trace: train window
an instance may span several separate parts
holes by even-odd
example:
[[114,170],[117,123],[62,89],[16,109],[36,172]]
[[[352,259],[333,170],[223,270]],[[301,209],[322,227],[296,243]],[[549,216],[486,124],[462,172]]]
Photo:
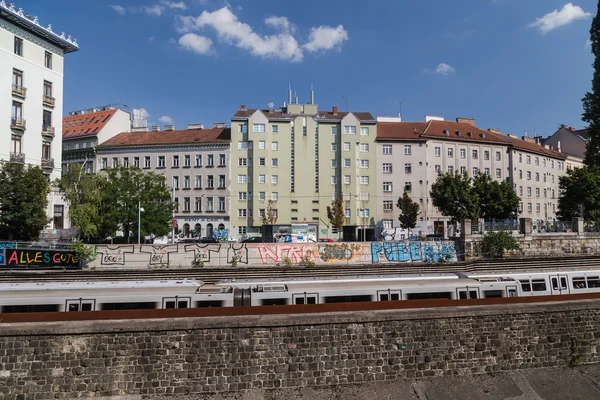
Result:
[[510,287],[512,288],[508,288],[508,297],[517,297],[517,291],[516,287]]
[[72,300],[66,300],[66,311],[70,312],[87,311],[92,311],[94,308],[95,300],[91,299],[74,299]]
[[484,298],[501,298],[503,293],[503,291],[501,290],[486,290],[482,293],[484,293]]
[[560,280],[561,284],[561,288],[562,290],[566,290],[567,288],[567,281],[566,277],[561,277]]
[[401,299],[401,294],[399,290],[388,290],[390,289],[383,291],[378,291],[378,297],[379,301],[396,301]]
[[189,308],[190,300],[192,299],[186,297],[182,298],[178,297],[170,298],[163,298],[163,308],[167,309],[182,308]]
[[558,279],[556,277],[552,277],[551,280],[551,282],[553,290],[559,290],[558,283]]
[[587,286],[585,277],[573,277],[572,282],[573,280],[573,288],[576,289],[585,289]]
[[309,304],[317,304],[317,294],[310,294],[305,293],[301,294],[294,294],[293,296],[293,300],[294,304],[298,305]]
[[129,310],[152,309],[157,309],[157,302],[130,302],[128,303],[103,303],[100,308],[105,311],[122,310]]
[[426,293],[408,293],[407,295],[407,299],[410,300],[415,300],[438,299],[452,299],[452,293],[448,292],[430,292]]
[[59,312],[59,304],[48,304],[34,305],[30,304],[28,305],[8,305],[2,306],[2,313],[19,313],[40,312]]
[[477,293],[477,291],[468,291],[468,298],[467,295],[467,290],[459,290],[459,299],[463,300],[468,299],[476,299],[478,298]]
[[324,303],[328,304],[331,303],[339,303],[362,302],[368,302],[372,301],[372,295],[348,295],[344,296],[324,296]]
[[531,281],[532,285],[532,290],[535,291],[546,291],[547,289],[546,280],[544,279],[534,279]]
[[196,303],[196,307],[201,308],[221,307],[223,307],[223,303],[225,303],[221,300],[206,300],[202,301],[197,301]]
[[589,288],[600,288],[600,277],[596,276],[592,276],[594,277],[588,277],[587,279],[587,283]]
[[529,280],[520,280],[521,287],[523,292],[530,292],[531,290],[531,284]]
[[280,305],[286,305],[288,304],[288,300],[285,298],[272,298],[268,299],[262,299],[261,301],[261,305],[265,306]]

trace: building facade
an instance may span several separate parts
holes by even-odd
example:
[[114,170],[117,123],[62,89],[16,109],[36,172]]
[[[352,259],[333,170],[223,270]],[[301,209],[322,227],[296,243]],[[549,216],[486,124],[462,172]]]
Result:
[[123,132],[104,142],[96,147],[96,162],[100,170],[122,166],[134,166],[146,171],[151,171],[164,175],[167,185],[172,189],[174,201],[177,206],[174,215],[177,232],[181,238],[210,237],[215,234],[222,238],[228,237],[231,230],[229,210],[230,210],[231,186],[229,177],[230,157],[230,129],[226,128],[196,129],[191,125],[191,129],[162,131],[155,130],[150,132]]
[[[0,85],[2,89],[0,97],[0,109],[4,110],[0,115],[0,159],[8,161],[40,166],[47,175],[49,182],[61,176],[61,156],[63,96],[64,55],[79,50],[77,42],[69,36],[53,32],[51,25],[42,26],[37,18],[29,15],[3,0],[0,0]],[[55,188],[51,188],[48,208],[49,230],[69,228],[66,205],[61,196]]]
[[63,118],[62,123],[63,130],[62,135],[62,170],[65,174],[68,165],[74,163],[79,164],[83,164],[84,170],[89,173],[98,171],[99,169],[96,163],[95,148],[98,144],[104,142],[120,133],[131,131],[131,120],[130,113],[120,109],[108,105],[103,107],[82,110],[70,112],[68,116]]
[[558,130],[552,135],[544,140],[542,143],[549,146],[551,148],[563,153],[567,156],[566,163],[566,170],[582,167],[585,156],[587,144],[589,141],[588,129],[578,129],[562,124]]
[[337,196],[343,196],[346,213],[343,236],[348,240],[358,240],[364,231],[367,239],[374,237],[376,194],[375,154],[374,150],[377,128],[375,119],[367,112],[341,112],[335,107],[328,111],[320,111],[312,100],[309,104],[290,103],[278,109],[247,109],[243,104],[231,119],[231,160],[232,196],[231,203],[232,233],[239,239],[260,234],[264,215],[269,215],[269,207],[273,209],[277,224],[317,224],[320,237],[337,237],[342,234],[333,227],[327,217],[327,208]]

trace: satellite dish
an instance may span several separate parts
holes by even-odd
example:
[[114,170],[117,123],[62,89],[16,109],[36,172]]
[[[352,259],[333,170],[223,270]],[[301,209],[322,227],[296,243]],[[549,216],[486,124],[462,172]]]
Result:
[[272,102],[270,102],[267,104],[269,109],[273,109],[274,107],[274,103]]

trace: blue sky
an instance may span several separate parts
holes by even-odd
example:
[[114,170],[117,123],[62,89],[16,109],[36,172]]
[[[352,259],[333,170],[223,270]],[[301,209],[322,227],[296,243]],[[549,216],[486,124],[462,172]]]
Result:
[[240,105],[265,108],[268,102],[284,103],[289,79],[301,102],[307,102],[311,81],[321,110],[336,105],[342,110],[364,111],[377,115],[396,115],[401,105],[404,121],[421,121],[426,113],[452,119],[458,116],[475,117],[479,127],[500,129],[503,133],[551,135],[561,123],[583,128],[581,99],[591,85],[593,56],[586,42],[597,2],[590,0],[463,0],[368,0],[274,1],[256,0],[15,0],[18,7],[78,39],[81,51],[66,56],[64,111],[118,103],[147,110],[151,125],[171,122],[179,129],[190,123],[228,122]]

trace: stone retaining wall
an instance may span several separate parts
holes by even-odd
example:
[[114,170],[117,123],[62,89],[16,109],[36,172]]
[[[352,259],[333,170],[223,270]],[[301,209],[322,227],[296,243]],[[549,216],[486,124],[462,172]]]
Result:
[[230,391],[254,388],[290,388],[449,375],[466,375],[528,368],[549,367],[598,363],[600,359],[600,301],[586,300],[566,303],[522,304],[435,309],[399,310],[302,315],[189,318],[164,320],[40,323],[16,325],[0,324],[0,399],[43,399],[88,396],[190,394]]

